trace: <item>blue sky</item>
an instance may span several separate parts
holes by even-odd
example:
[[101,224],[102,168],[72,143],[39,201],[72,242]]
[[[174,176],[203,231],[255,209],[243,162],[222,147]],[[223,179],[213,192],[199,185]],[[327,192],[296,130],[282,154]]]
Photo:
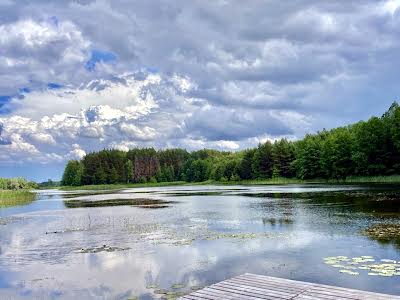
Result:
[[152,146],[157,148],[178,147],[194,150],[206,147],[234,151],[255,146],[260,142],[282,138],[299,139],[306,133],[343,125],[383,113],[399,96],[398,71],[400,67],[400,0],[298,1],[181,1],[110,1],[106,0],[28,1],[7,0],[0,3],[0,177],[24,176],[35,180],[60,179],[65,161],[83,157],[87,152],[111,147],[126,150],[133,147]]

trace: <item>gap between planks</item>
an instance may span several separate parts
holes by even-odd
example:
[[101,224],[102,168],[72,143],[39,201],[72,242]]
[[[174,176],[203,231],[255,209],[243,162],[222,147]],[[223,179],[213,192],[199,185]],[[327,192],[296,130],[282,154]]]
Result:
[[400,296],[390,295],[370,292],[333,286],[298,281],[274,277],[246,273],[217,283],[179,298],[181,300],[215,300],[219,299],[236,300],[333,300],[337,299],[346,300],[400,300]]

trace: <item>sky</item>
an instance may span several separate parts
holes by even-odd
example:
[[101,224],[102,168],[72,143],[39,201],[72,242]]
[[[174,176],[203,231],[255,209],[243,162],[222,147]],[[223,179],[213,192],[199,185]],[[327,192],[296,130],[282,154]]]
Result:
[[0,177],[23,176],[32,180],[60,179],[66,160],[82,158],[88,152],[108,148],[127,150],[134,147],[180,147],[192,150],[207,148],[234,151],[256,146],[261,142],[283,138],[294,140],[319,130],[333,128],[381,114],[400,96],[400,0],[332,0],[328,1],[234,0],[174,0],[72,0],[56,1],[0,0]]

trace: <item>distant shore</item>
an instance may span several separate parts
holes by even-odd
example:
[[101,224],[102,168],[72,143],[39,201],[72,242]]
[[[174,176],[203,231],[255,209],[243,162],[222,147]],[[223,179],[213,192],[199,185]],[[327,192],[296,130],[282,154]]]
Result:
[[349,177],[345,179],[336,180],[330,179],[315,179],[305,180],[293,178],[279,178],[232,181],[221,181],[209,180],[201,182],[188,182],[182,181],[166,182],[144,183],[113,184],[90,185],[74,186],[65,186],[57,187],[58,189],[66,191],[75,190],[108,190],[130,188],[155,187],[175,186],[196,185],[271,185],[280,184],[278,185],[287,184],[369,184],[367,183],[375,184],[400,184],[400,175],[393,175],[391,176],[381,176],[359,177]]

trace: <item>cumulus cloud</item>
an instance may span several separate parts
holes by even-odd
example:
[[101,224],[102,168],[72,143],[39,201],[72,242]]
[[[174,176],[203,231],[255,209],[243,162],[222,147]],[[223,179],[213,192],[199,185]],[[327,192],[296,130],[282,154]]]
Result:
[[172,147],[177,146],[193,149],[212,147],[225,150],[236,150],[255,145],[260,141],[282,137],[299,138],[307,132],[341,125],[382,113],[400,93],[397,80],[400,63],[400,4],[398,0],[305,1],[254,1],[245,4],[240,0],[218,1],[107,1],[23,1],[9,0],[0,4],[0,120],[0,164],[27,160],[28,154],[41,162],[59,162],[72,157],[78,158],[84,153],[106,147],[113,147],[125,150],[138,146]]
[[88,59],[90,42],[84,38],[82,32],[70,21],[66,21],[58,22],[53,19],[43,20],[35,20],[31,17],[6,24],[0,25],[0,74],[0,90],[4,93],[14,94],[20,88],[31,85],[38,86],[56,80],[60,82],[71,83],[75,81],[74,77],[82,72],[84,62]]
[[74,144],[72,145],[72,149],[69,153],[69,158],[74,159],[78,159],[78,160],[83,158],[86,154],[86,152],[82,149],[81,149],[80,145],[76,144]]
[[[217,148],[223,150],[236,150],[240,148],[240,141],[266,133],[276,136],[293,134],[292,130],[279,119],[279,111],[237,111],[220,107],[215,107],[190,96],[195,87],[188,78],[175,75],[164,78],[159,75],[141,73],[141,80],[136,80],[134,75],[130,74],[109,80],[93,81],[83,87],[75,88],[61,88],[56,91],[50,90],[33,92],[26,94],[22,105],[15,99],[6,105],[14,112],[10,116],[0,117],[0,121],[3,125],[1,135],[3,140],[10,140],[8,147],[0,147],[0,151],[5,153],[12,149],[17,150],[14,154],[19,156],[18,161],[23,161],[33,156],[40,157],[40,161],[50,163],[60,160],[60,155],[66,159],[78,159],[83,157],[86,152],[110,147],[125,150],[138,146],[154,146],[160,148],[175,146],[185,147],[191,150],[206,147]],[[294,121],[300,121],[299,117],[293,116]]]

